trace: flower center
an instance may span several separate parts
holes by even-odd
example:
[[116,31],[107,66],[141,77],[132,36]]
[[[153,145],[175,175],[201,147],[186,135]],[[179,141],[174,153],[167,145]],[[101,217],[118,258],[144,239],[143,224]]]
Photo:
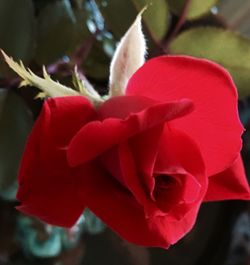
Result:
[[158,189],[165,189],[169,188],[173,185],[176,185],[176,179],[171,176],[163,174],[157,174],[154,176],[155,180],[155,187]]
[[153,194],[154,199],[159,208],[165,212],[167,212],[175,205],[180,201],[181,193],[182,187],[181,189],[181,184],[179,180],[176,176],[172,176],[164,174],[156,174],[155,176],[154,174],[155,181],[155,185],[154,189]]

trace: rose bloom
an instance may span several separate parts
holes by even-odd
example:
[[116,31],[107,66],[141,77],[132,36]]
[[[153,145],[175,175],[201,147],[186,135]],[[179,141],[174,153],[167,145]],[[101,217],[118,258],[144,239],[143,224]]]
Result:
[[163,56],[147,61],[130,79],[124,96],[112,97],[96,108],[83,96],[75,96],[50,98],[45,101],[41,112],[29,137],[21,164],[19,176],[19,188],[17,197],[20,202],[19,210],[51,224],[66,227],[74,225],[86,207],[92,211],[117,233],[128,241],[145,246],[156,246],[166,248],[178,241],[193,227],[202,202],[230,199],[250,199],[250,194],[240,155],[242,144],[241,136],[243,129],[239,119],[237,108],[237,93],[231,77],[223,68],[209,61],[183,56]]

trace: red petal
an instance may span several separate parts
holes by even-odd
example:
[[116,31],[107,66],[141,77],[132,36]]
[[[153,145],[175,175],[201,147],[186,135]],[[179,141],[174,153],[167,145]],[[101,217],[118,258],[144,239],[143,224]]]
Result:
[[[124,143],[119,145],[119,153],[121,170],[122,172],[124,181],[126,186],[133,195],[134,197],[143,208],[145,212],[145,216],[149,217],[153,215],[157,215],[159,211],[155,204],[152,200],[150,196],[150,192],[145,188],[145,184],[144,175],[140,174],[137,170],[135,160],[133,155],[129,147],[129,145]],[[150,177],[153,179],[153,176]]]
[[237,105],[237,95],[235,87],[229,74],[221,67],[216,64],[203,59],[199,59],[183,56],[163,56],[151,60],[146,63],[133,75],[128,84],[126,95],[138,95],[148,97],[160,101],[167,101],[178,100],[182,98],[189,98],[194,102],[195,110],[189,115],[171,122],[171,125],[184,132],[195,140],[198,144],[205,162],[208,175],[212,175],[226,169],[235,159],[241,148],[241,136],[243,129],[238,116]]
[[45,102],[42,110],[28,139],[22,161],[19,176],[19,188],[17,197],[21,204],[18,209],[30,215],[34,215],[47,222],[55,225],[66,226],[72,226],[76,221],[85,207],[79,201],[76,195],[76,184],[73,176],[80,174],[80,169],[71,169],[68,165],[66,157],[66,148],[73,135],[87,122],[91,120],[95,116],[95,112],[89,102],[82,97],[64,97],[62,98],[55,98],[49,99]]
[[[159,152],[154,169],[154,173],[160,175],[165,175],[170,176],[178,180],[181,185],[176,192],[175,186],[170,192],[166,193],[166,197],[171,196],[176,201],[174,198],[177,194],[183,203],[169,205],[166,202],[165,207],[171,209],[169,213],[173,218],[180,219],[193,208],[200,204],[207,190],[207,176],[206,178],[204,163],[197,145],[189,136],[182,132],[173,129],[167,125],[166,126],[161,138]],[[159,207],[162,208],[164,204],[164,201],[158,201]]]
[[[137,175],[140,175],[140,186],[144,186],[143,187],[147,193],[147,195],[151,195],[153,198],[153,192],[155,183],[154,178],[154,169],[156,158],[158,154],[160,146],[160,141],[162,133],[163,133],[164,125],[160,125],[137,135],[128,140],[128,145],[133,156],[133,160],[136,166]],[[133,181],[132,177],[128,175],[129,178]],[[124,165],[122,166],[125,168],[127,167]],[[123,164],[122,162],[121,160],[121,164]]]
[[90,176],[82,180],[81,188],[79,183],[79,195],[86,206],[92,211],[116,232],[128,241],[136,244],[146,246],[161,247],[166,248],[175,243],[187,233],[192,227],[195,221],[199,205],[194,208],[182,219],[178,221],[170,219],[166,216],[160,216],[153,218],[146,218],[145,216],[143,207],[139,205],[131,193],[130,193],[117,181],[109,175],[105,175],[103,171],[98,171],[98,166],[93,166],[89,168],[89,173],[85,176]]
[[159,125],[135,136],[130,138],[127,142],[124,142],[104,153],[99,157],[107,171],[123,185],[131,191],[131,192],[144,209],[147,216],[158,214],[159,210],[152,199],[152,195],[154,187],[153,167],[155,163],[155,159],[159,149],[159,142],[163,129],[163,125]]
[[[84,126],[82,128],[75,136],[69,145],[68,154],[68,158],[69,162],[72,166],[76,166],[94,158],[113,146],[120,143],[126,139],[134,135],[170,120],[177,118],[189,113],[193,108],[191,101],[184,99],[179,101],[156,104],[147,108],[143,108],[140,112],[132,113],[133,109],[130,111],[128,116],[124,119],[112,118],[108,118],[103,121],[97,121],[91,122]],[[122,97],[117,97],[109,101],[112,103],[116,100],[122,104],[124,100],[128,105],[130,101],[140,103],[140,97],[136,97],[136,101],[133,97]],[[120,111],[113,108],[112,109],[114,116]],[[141,101],[145,102],[145,98],[141,97]],[[104,106],[108,106],[107,102]],[[119,107],[118,103],[117,107]]]
[[206,196],[204,200],[207,201],[228,200],[231,199],[246,200],[250,200],[250,192],[249,185],[246,178],[244,168],[240,155],[235,161],[231,167],[224,171],[216,175],[210,177],[209,180],[208,190]]
[[160,144],[161,148],[158,150],[160,151],[158,155],[154,171],[158,174],[164,173],[166,171],[172,168],[173,172],[176,168],[180,167],[194,176],[195,176],[202,185],[206,183],[205,168],[204,162],[202,157],[201,152],[195,141],[191,138],[185,133],[172,128],[172,127],[167,124],[164,129],[164,133],[162,135]]
[[102,121],[103,120],[107,118],[114,118],[125,119],[132,113],[137,113],[151,106],[158,104],[159,102],[146,97],[140,96],[119,96],[115,97],[112,97],[108,100],[103,103],[98,110],[98,113]]

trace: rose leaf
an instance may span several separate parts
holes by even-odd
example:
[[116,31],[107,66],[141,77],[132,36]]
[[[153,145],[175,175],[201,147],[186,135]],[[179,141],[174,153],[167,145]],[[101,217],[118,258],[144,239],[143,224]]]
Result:
[[85,23],[86,17],[82,10],[75,12],[72,8],[69,0],[64,0],[62,1],[56,1],[49,4],[43,8],[39,14],[38,19],[38,43],[36,57],[36,61],[40,64],[47,64],[51,63],[60,57],[63,56],[73,50],[75,47],[82,39],[90,34],[88,31]]
[[[35,24],[34,9],[33,5],[32,0],[24,0],[20,1],[12,0],[0,0],[0,48],[3,49],[14,57],[14,58],[23,60],[26,63],[31,59],[34,53],[35,45],[34,37],[35,33]],[[0,60],[0,75],[3,76],[8,73],[8,69],[3,61]]]
[[16,94],[12,92],[9,92],[5,89],[0,89],[0,155],[0,195],[8,195],[5,191],[12,191],[12,189],[15,185],[19,164],[24,147],[25,142],[29,132],[30,132],[33,122],[32,116],[29,110],[21,98]]
[[[190,5],[189,5],[186,18],[190,20],[192,19],[196,19],[209,12],[212,7],[219,1],[217,0],[202,0],[204,1],[196,0],[190,0]],[[168,0],[169,5],[170,9],[174,14],[179,15],[180,15],[184,7],[186,0]]]
[[127,1],[119,0],[109,0],[105,5],[103,0],[97,0],[98,5],[104,17],[107,24],[108,28],[114,35],[118,39],[120,39],[133,22],[137,14],[148,4],[148,10],[144,13],[143,17],[143,21],[151,38],[155,41],[161,40],[165,35],[168,28],[169,20],[168,4],[166,0],[148,1],[150,0],[131,0]]
[[170,53],[175,54],[184,54],[209,59],[216,62],[226,68],[231,74],[238,89],[240,97],[250,95],[250,40],[239,35],[233,32],[213,27],[198,27],[183,32],[170,44]]

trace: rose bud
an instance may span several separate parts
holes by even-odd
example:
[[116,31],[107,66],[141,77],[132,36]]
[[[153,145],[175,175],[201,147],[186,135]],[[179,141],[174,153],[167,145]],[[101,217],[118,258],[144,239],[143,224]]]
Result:
[[[89,97],[87,93],[74,95],[73,92],[60,87],[61,94],[55,94],[44,102],[43,108],[28,139],[21,164],[19,175],[19,186],[17,198],[20,202],[19,210],[29,215],[35,216],[48,223],[65,227],[70,227],[75,224],[84,209],[88,208],[123,238],[135,244],[166,248],[175,243],[191,230],[195,223],[202,202],[233,199],[250,200],[250,193],[240,155],[242,144],[241,137],[243,130],[237,111],[237,92],[231,77],[225,69],[211,61],[183,56],[160,56],[144,63],[145,46],[139,16],[136,21],[125,35],[117,49],[111,64],[110,93],[104,103],[98,96]],[[34,81],[34,74],[27,73],[7,57],[10,66],[30,82]],[[131,45],[140,43],[138,47]]]

